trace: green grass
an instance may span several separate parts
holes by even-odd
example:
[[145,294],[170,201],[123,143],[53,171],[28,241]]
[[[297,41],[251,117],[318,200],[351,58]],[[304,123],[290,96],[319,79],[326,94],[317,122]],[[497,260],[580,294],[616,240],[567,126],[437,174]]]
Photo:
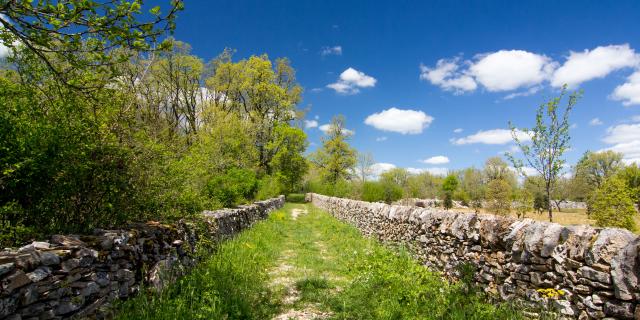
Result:
[[[363,238],[356,229],[341,222],[311,205],[287,204],[283,210],[273,213],[270,218],[222,245],[219,250],[187,276],[161,293],[143,295],[121,304],[117,318],[124,319],[269,319],[289,309],[311,309],[332,314],[332,319],[520,319],[519,314],[506,304],[489,303],[483,295],[461,283],[451,284],[422,266],[401,249],[391,250],[373,240]],[[308,213],[292,219],[290,213],[293,208],[307,209]]]

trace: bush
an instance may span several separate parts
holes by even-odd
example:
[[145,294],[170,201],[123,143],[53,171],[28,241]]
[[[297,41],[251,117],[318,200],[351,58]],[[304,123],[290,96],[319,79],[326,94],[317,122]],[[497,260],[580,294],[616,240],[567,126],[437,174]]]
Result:
[[384,182],[364,182],[362,190],[362,200],[370,202],[377,202],[382,201],[386,203],[391,203],[398,200],[402,198],[403,194],[402,188],[396,184],[392,183]]
[[636,231],[636,225],[633,218],[637,213],[633,205],[632,197],[623,180],[614,177],[606,180],[601,187],[596,190],[591,202],[591,218],[596,219],[596,225],[603,227],[612,227],[625,228],[631,231]]
[[281,185],[277,178],[272,176],[264,176],[258,183],[258,190],[256,194],[256,200],[264,200],[276,197],[280,195],[282,190],[281,189]]
[[492,213],[500,215],[505,215],[510,212],[511,204],[511,187],[507,181],[503,179],[494,179],[488,184],[487,189],[487,194],[488,208]]
[[209,196],[220,202],[225,207],[232,207],[243,202],[252,200],[256,194],[258,187],[258,183],[254,172],[248,169],[232,168],[223,175],[213,177],[207,185],[207,189]]
[[286,200],[287,202],[296,203],[306,203],[305,194],[297,194],[291,193],[286,196]]

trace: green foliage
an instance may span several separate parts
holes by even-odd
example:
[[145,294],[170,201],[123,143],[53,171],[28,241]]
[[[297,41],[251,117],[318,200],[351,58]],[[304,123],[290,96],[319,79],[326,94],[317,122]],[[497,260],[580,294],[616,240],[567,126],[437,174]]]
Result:
[[363,184],[362,189],[362,200],[370,202],[377,202],[381,201],[387,203],[391,203],[398,200],[402,198],[403,192],[402,188],[398,185],[389,181],[368,181]]
[[618,172],[616,176],[623,180],[626,184],[632,198],[636,204],[636,205],[640,207],[640,167],[636,164],[632,164],[625,167]]
[[296,194],[292,193],[287,195],[286,196],[286,201],[292,203],[306,203],[305,194]]
[[550,203],[547,195],[541,192],[535,194],[534,199],[533,208],[536,212],[541,213],[549,210],[549,207]]
[[307,143],[306,135],[302,129],[283,124],[280,124],[275,127],[274,140],[267,145],[267,149],[274,154],[270,164],[271,169],[281,185],[281,189],[284,193],[299,191],[301,187],[301,181],[308,169],[308,164],[303,155],[306,149]]
[[445,195],[443,204],[445,209],[451,209],[453,206],[453,193],[458,189],[459,182],[456,176],[450,173],[444,180],[442,185],[442,189]]
[[614,227],[625,228],[634,232],[637,228],[634,218],[638,213],[633,205],[632,197],[623,180],[615,177],[605,180],[603,183],[595,192],[590,203],[591,211],[591,218],[593,218],[598,226],[607,227]]
[[350,178],[350,173],[354,168],[356,164],[356,151],[347,143],[351,133],[345,127],[345,121],[343,116],[337,116],[333,118],[326,136],[322,138],[322,147],[318,149],[315,153],[311,155],[311,160],[318,169],[321,177],[329,184],[337,184],[342,180]]
[[496,214],[501,215],[505,215],[509,213],[511,208],[511,187],[508,182],[503,179],[495,179],[490,182],[487,186],[486,195],[487,193],[487,203],[488,201],[487,209]]
[[[514,210],[518,218],[524,218],[526,213],[534,209],[534,198],[531,192],[525,188],[518,188],[514,195]],[[540,205],[540,200],[537,204]]]
[[[20,0],[18,1],[4,1],[0,8],[0,44],[14,48],[18,43],[41,61],[44,66],[59,80],[72,87],[85,89],[94,88],[96,79],[104,84],[116,76],[114,65],[127,61],[132,50],[144,51],[153,50],[156,40],[175,27],[175,14],[183,8],[183,2],[172,0],[168,11],[164,16],[158,8],[150,8],[150,14],[143,13],[142,1],[95,1],[91,0],[75,1],[38,1]],[[78,73],[82,75],[87,68],[93,71],[91,77],[77,77]],[[164,49],[166,45],[162,44],[157,48]],[[129,50],[113,50],[118,48],[125,48]]]
[[248,169],[232,168],[222,175],[214,176],[207,184],[207,192],[209,196],[218,201],[225,207],[232,207],[238,204],[247,202],[255,197],[258,187],[258,183],[254,172]]

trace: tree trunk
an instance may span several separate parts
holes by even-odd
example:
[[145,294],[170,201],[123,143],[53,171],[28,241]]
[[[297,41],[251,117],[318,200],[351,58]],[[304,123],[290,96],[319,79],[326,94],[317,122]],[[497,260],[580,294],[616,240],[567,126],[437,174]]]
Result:
[[550,192],[550,188],[548,185],[547,190],[547,198],[548,204],[547,202],[548,207],[548,211],[549,221],[552,222],[553,222],[552,207]]

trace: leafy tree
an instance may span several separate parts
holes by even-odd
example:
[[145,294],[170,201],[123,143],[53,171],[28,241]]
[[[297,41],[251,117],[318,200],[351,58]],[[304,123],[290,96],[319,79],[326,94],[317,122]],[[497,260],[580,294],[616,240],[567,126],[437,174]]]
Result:
[[571,180],[562,177],[557,180],[552,191],[552,197],[551,201],[553,201],[556,207],[559,212],[562,211],[560,207],[562,203],[568,201],[571,195],[572,190],[571,185]]
[[345,121],[343,116],[337,116],[333,118],[328,131],[322,141],[323,145],[311,156],[311,160],[320,170],[324,181],[331,185],[341,180],[348,179],[356,163],[356,152],[348,143],[350,134],[345,127]]
[[547,196],[547,195],[542,192],[537,192],[539,193],[535,193],[534,199],[533,208],[538,214],[542,214],[544,211],[548,211],[549,209],[550,202]]
[[[88,80],[103,78],[108,80],[115,76],[114,68],[116,64],[125,62],[130,57],[130,51],[113,49],[125,48],[141,51],[152,50],[156,40],[166,32],[174,30],[176,13],[183,8],[183,2],[179,0],[171,0],[168,12],[163,15],[159,7],[153,7],[144,14],[142,10],[142,1],[103,1],[51,0],[39,1],[21,0],[11,1],[5,0],[0,2],[0,43],[13,48],[20,46],[34,54],[49,70],[56,78],[75,88],[85,88],[94,84]],[[93,69],[95,76],[90,79],[76,77],[76,70]]]
[[591,217],[595,220],[597,225],[603,227],[614,227],[625,228],[632,231],[636,231],[636,225],[633,217],[638,214],[634,208],[632,198],[628,189],[623,180],[615,177],[606,180],[603,183],[595,192],[593,197]]
[[534,206],[534,199],[533,195],[530,191],[525,188],[518,188],[515,193],[514,198],[514,209],[516,213],[517,217],[521,219],[525,217],[526,213],[532,210]]
[[407,186],[406,188],[407,196],[411,197],[420,198],[427,198],[432,199],[437,197],[441,192],[442,177],[433,175],[427,172],[421,172],[423,173],[409,175],[407,179]]
[[407,186],[407,182],[409,177],[409,174],[407,170],[403,168],[394,168],[385,172],[380,175],[380,180],[386,183],[393,184],[397,185],[403,189]]
[[[573,93],[569,95],[567,104],[562,115],[559,114],[559,105],[566,93],[566,84],[559,96],[541,105],[536,114],[536,126],[530,129],[525,129],[518,130],[510,123],[513,138],[521,150],[528,165],[536,170],[544,180],[544,186],[547,197],[551,200],[551,193],[556,182],[563,168],[565,161],[562,157],[564,153],[569,147],[570,136],[569,133],[569,114],[575,105],[579,97],[579,93]],[[524,174],[522,170],[524,163],[522,160],[514,158],[512,154],[507,154],[514,167]],[[525,143],[522,139],[522,134],[531,138],[531,144]],[[549,204],[548,214],[549,220],[553,222],[553,216],[551,207]]]
[[626,182],[627,187],[631,194],[632,198],[636,204],[636,206],[640,207],[640,167],[635,163],[627,166],[617,172],[616,176]]
[[469,197],[469,205],[478,213],[480,208],[482,208],[482,201],[484,200],[485,186],[483,182],[483,174],[480,170],[473,168],[468,168],[462,171],[462,178],[461,187],[464,191]]
[[220,202],[225,207],[231,207],[254,198],[258,188],[258,182],[256,178],[255,173],[248,169],[232,168],[223,175],[215,176],[210,180],[207,186],[207,190],[210,196]]
[[307,146],[307,142],[306,135],[302,129],[283,124],[279,124],[274,131],[274,140],[268,143],[267,150],[274,155],[269,165],[282,186],[282,191],[288,194],[299,190],[301,184],[302,178],[308,169],[308,164],[303,154]]
[[459,182],[456,176],[452,174],[449,174],[444,180],[442,185],[442,189],[445,195],[444,202],[444,206],[447,210],[452,208],[453,206],[452,200],[453,196],[453,194],[456,190],[458,188]]
[[593,152],[587,151],[578,162],[576,166],[576,175],[584,177],[588,185],[598,188],[602,185],[604,181],[615,174],[619,170],[624,167],[622,160],[622,154],[617,152],[609,151]]
[[401,187],[396,184],[389,181],[373,181],[363,183],[362,200],[371,202],[375,202],[382,201],[389,204],[402,198],[403,191]]
[[506,181],[512,179],[514,179],[513,172],[508,168],[508,164],[501,158],[496,156],[497,157],[492,157],[486,160],[484,167],[484,173],[486,181],[490,181],[498,179],[502,179]]
[[255,128],[253,132],[256,147],[258,151],[258,159],[259,167],[267,174],[271,173],[270,163],[274,155],[267,147],[268,142],[272,140],[275,128],[281,123],[288,123],[296,117],[296,105],[300,101],[302,89],[296,81],[295,72],[287,58],[276,59],[274,64],[267,55],[255,56],[236,62],[232,62],[232,53],[229,49],[222,54],[211,63],[214,74],[205,81],[207,87],[212,94],[210,99],[214,105],[221,109],[238,113],[245,115],[253,124]]
[[511,187],[507,181],[503,179],[495,179],[490,181],[487,187],[486,193],[487,207],[491,212],[500,215],[505,215],[509,213],[511,208]]

